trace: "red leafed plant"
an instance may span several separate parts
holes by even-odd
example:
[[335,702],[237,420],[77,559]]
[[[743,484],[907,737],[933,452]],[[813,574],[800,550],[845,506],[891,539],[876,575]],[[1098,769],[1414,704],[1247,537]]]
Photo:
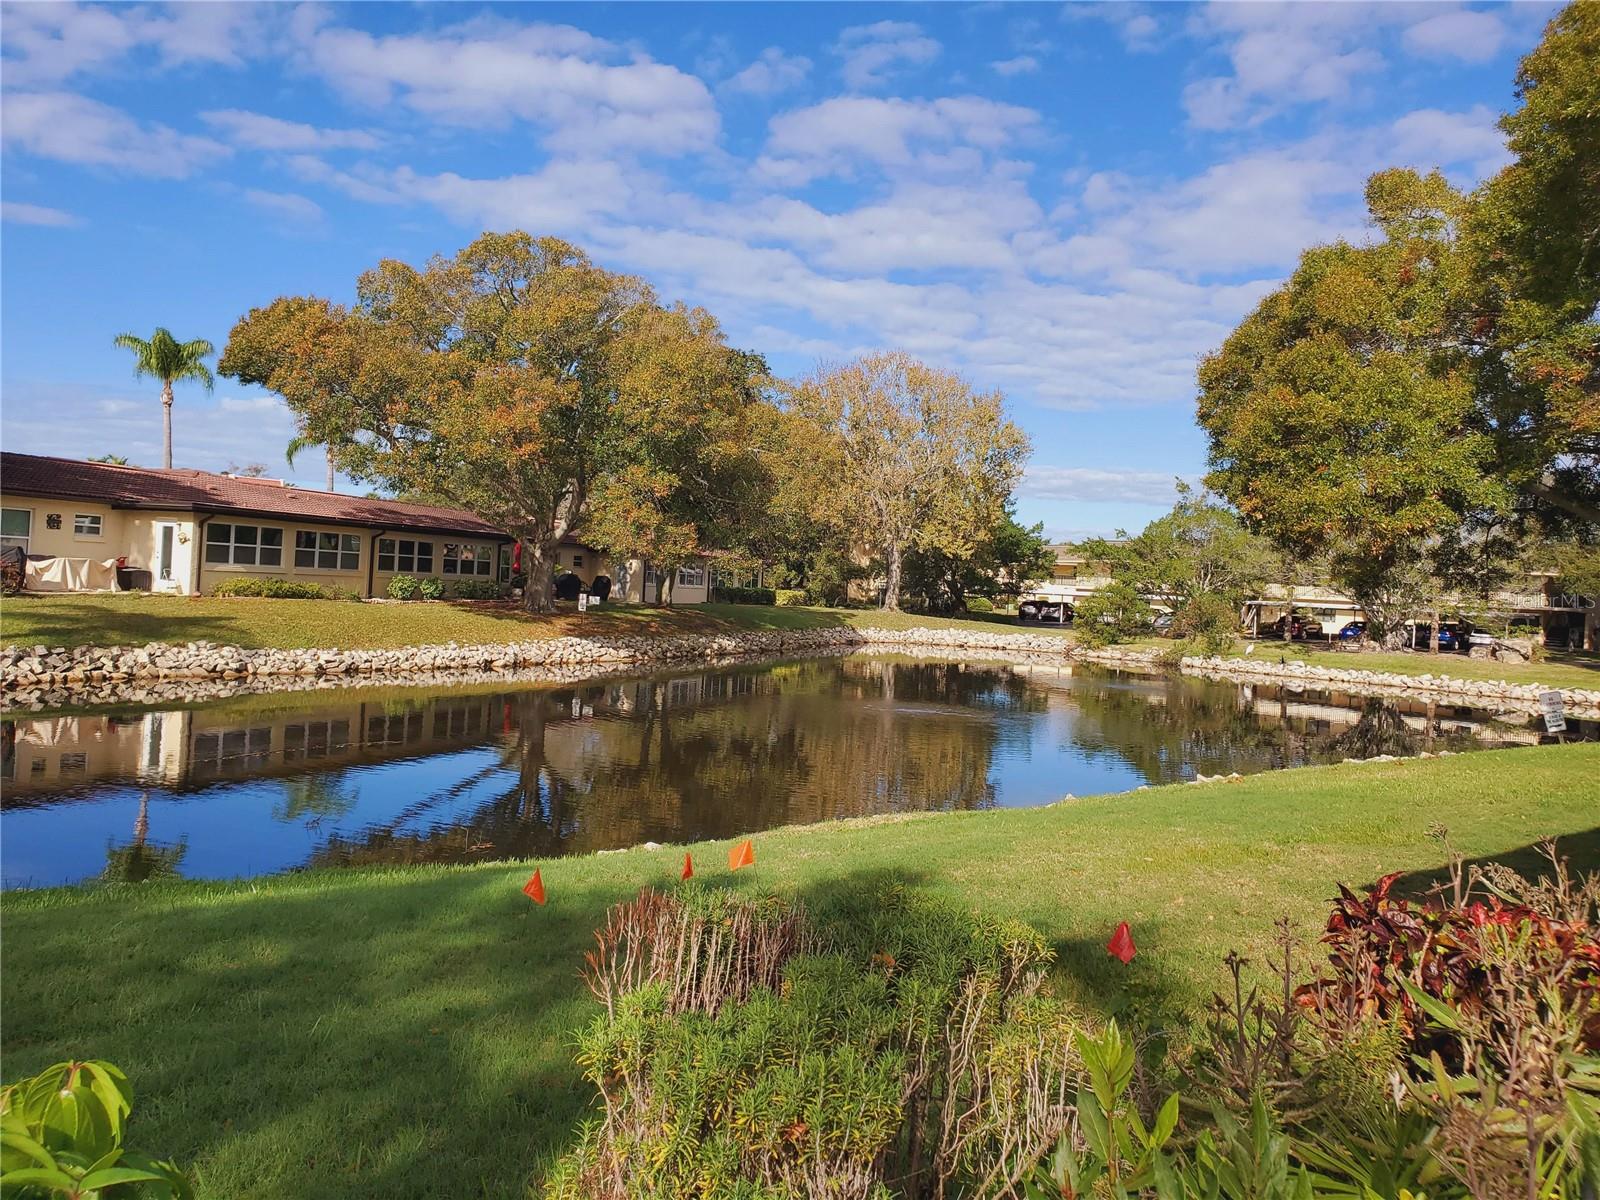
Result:
[[1600,876],[1574,881],[1551,843],[1543,847],[1554,869],[1544,880],[1530,881],[1502,866],[1464,870],[1458,858],[1453,865],[1451,883],[1422,903],[1390,894],[1401,873],[1384,876],[1362,897],[1341,886],[1323,940],[1329,946],[1328,971],[1296,991],[1297,1002],[1316,1020],[1341,1023],[1372,1016],[1397,1022],[1414,1055],[1437,1053],[1452,1067],[1464,1067],[1462,1044],[1421,1013],[1413,989],[1483,1026],[1495,1027],[1507,1013],[1509,1000],[1522,1011],[1552,1004],[1580,1016],[1580,1049],[1589,1054],[1600,1050]]

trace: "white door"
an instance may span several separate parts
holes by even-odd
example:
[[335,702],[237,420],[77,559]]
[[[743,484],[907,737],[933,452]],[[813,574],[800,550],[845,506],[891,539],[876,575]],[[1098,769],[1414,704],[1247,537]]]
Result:
[[173,523],[158,523],[155,527],[156,549],[153,586],[153,590],[176,590],[178,585],[175,575],[175,568],[177,525]]

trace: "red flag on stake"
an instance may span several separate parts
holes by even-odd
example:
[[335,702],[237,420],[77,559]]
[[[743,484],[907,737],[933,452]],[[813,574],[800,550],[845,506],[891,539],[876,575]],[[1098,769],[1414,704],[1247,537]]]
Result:
[[684,859],[683,865],[680,876],[680,880],[688,880],[693,876],[694,872],[690,854],[686,853]]
[[1136,948],[1127,922],[1123,921],[1117,927],[1106,948],[1110,955],[1118,959],[1126,965],[1136,956]]
[[746,840],[729,850],[729,870],[734,871],[755,864],[755,856],[751,839]]
[[546,902],[546,895],[540,872],[537,868],[522,889],[523,893],[537,904],[543,906]]

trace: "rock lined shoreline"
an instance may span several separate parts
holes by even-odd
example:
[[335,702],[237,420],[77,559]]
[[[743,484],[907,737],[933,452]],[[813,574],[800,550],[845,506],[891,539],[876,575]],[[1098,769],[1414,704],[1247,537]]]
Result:
[[[976,652],[1095,663],[1116,667],[1160,668],[1164,655],[1148,649],[1083,649],[1056,635],[923,627],[901,629],[841,626],[820,629],[618,638],[563,637],[497,645],[436,645],[369,650],[249,649],[204,642],[136,647],[0,647],[0,707],[35,709],[71,704],[104,704],[202,700],[245,693],[325,689],[356,685],[470,682],[565,682],[621,673],[643,666],[716,663],[796,654],[874,648],[923,652]],[[1181,659],[1180,670],[1207,678],[1267,682],[1379,694],[1404,694],[1477,704],[1506,703],[1523,710],[1536,707],[1542,691],[1562,690],[1568,710],[1600,713],[1600,691],[1330,668],[1252,659],[1192,656]]]

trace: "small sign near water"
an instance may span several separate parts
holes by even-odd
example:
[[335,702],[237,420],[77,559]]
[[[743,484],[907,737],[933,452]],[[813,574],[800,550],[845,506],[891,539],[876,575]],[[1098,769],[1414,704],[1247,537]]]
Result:
[[1539,703],[1547,733],[1560,733],[1566,730],[1566,720],[1564,712],[1564,698],[1562,692],[1555,690],[1551,690],[1540,693]]

